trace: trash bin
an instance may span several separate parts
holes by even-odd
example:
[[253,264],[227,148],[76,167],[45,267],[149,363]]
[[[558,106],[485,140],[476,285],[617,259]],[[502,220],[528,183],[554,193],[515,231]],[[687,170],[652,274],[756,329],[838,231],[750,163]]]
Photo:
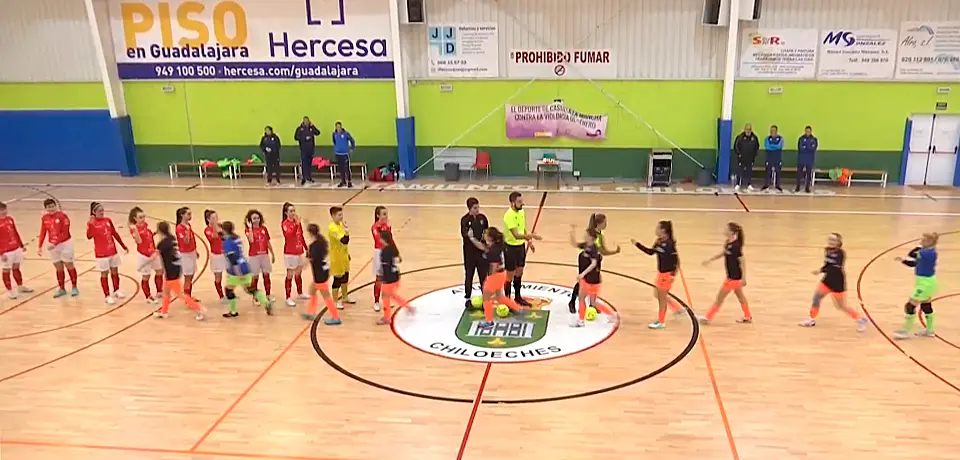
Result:
[[444,175],[445,181],[450,182],[458,182],[460,178],[460,167],[458,163],[444,163]]

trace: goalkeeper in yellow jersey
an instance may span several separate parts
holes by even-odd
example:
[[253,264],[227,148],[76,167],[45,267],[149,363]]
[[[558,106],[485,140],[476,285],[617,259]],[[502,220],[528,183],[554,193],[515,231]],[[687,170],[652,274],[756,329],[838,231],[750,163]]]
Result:
[[343,218],[343,207],[335,206],[330,208],[330,214],[333,221],[329,224],[327,237],[330,245],[329,261],[330,265],[330,275],[333,279],[331,289],[333,297],[336,301],[336,307],[342,310],[345,304],[355,304],[354,300],[350,299],[348,295],[349,271],[350,258],[348,248],[350,238],[348,228]]

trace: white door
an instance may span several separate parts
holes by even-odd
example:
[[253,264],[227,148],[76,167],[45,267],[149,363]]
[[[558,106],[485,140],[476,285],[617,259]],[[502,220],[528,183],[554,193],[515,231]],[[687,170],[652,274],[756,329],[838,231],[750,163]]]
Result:
[[952,186],[954,182],[955,166],[956,168],[958,146],[960,146],[960,115],[936,115],[934,119],[930,155],[927,168],[926,185],[943,186]]
[[909,150],[906,170],[904,179],[906,185],[924,185],[926,180],[927,170],[927,166],[932,148],[931,144],[932,140],[934,120],[934,115],[930,114],[918,114],[911,117],[912,124]]

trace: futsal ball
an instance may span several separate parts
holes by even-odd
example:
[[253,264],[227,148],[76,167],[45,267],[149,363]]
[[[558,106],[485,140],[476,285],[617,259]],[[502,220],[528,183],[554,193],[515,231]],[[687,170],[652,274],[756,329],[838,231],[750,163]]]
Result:
[[496,307],[496,315],[501,318],[505,318],[509,316],[510,312],[510,310],[508,306],[502,304]]
[[481,296],[475,296],[471,298],[471,305],[474,309],[478,309],[482,308],[483,304],[483,300]]
[[597,308],[593,307],[588,307],[586,311],[586,312],[585,316],[588,321],[592,321],[596,319],[598,314]]

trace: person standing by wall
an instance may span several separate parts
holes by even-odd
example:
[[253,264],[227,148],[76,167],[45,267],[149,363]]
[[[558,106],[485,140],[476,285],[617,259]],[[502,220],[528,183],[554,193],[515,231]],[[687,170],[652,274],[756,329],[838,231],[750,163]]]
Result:
[[320,130],[313,125],[309,118],[305,116],[296,130],[294,138],[298,142],[300,150],[302,176],[301,181],[301,185],[306,186],[314,183],[312,176],[312,160],[314,155],[315,143],[315,136],[320,135]]
[[798,140],[797,184],[794,192],[798,193],[802,184],[805,188],[805,193],[810,193],[813,175],[816,153],[818,149],[818,140],[812,133],[812,127],[808,125],[804,128],[804,133]]
[[272,182],[275,178],[277,185],[280,185],[280,155],[281,143],[279,138],[273,131],[272,126],[266,126],[264,130],[264,134],[260,142],[260,148],[265,157],[264,159],[266,166],[266,178],[268,186],[272,185]]
[[342,127],[342,123],[338,121],[335,125],[335,129],[332,136],[333,147],[336,159],[337,167],[340,173],[340,182],[337,187],[352,187],[351,173],[350,168],[350,155],[355,149],[355,141],[351,134]]
[[784,142],[783,137],[779,135],[777,126],[773,124],[770,128],[770,134],[765,139],[765,180],[762,190],[767,190],[772,182],[778,191],[782,192],[781,183],[782,157],[782,153]]
[[743,186],[749,190],[753,190],[751,183],[752,168],[759,150],[759,141],[756,135],[753,133],[751,124],[746,124],[743,131],[734,139],[734,149],[738,162],[738,167],[737,182],[735,186],[735,191],[739,191]]

